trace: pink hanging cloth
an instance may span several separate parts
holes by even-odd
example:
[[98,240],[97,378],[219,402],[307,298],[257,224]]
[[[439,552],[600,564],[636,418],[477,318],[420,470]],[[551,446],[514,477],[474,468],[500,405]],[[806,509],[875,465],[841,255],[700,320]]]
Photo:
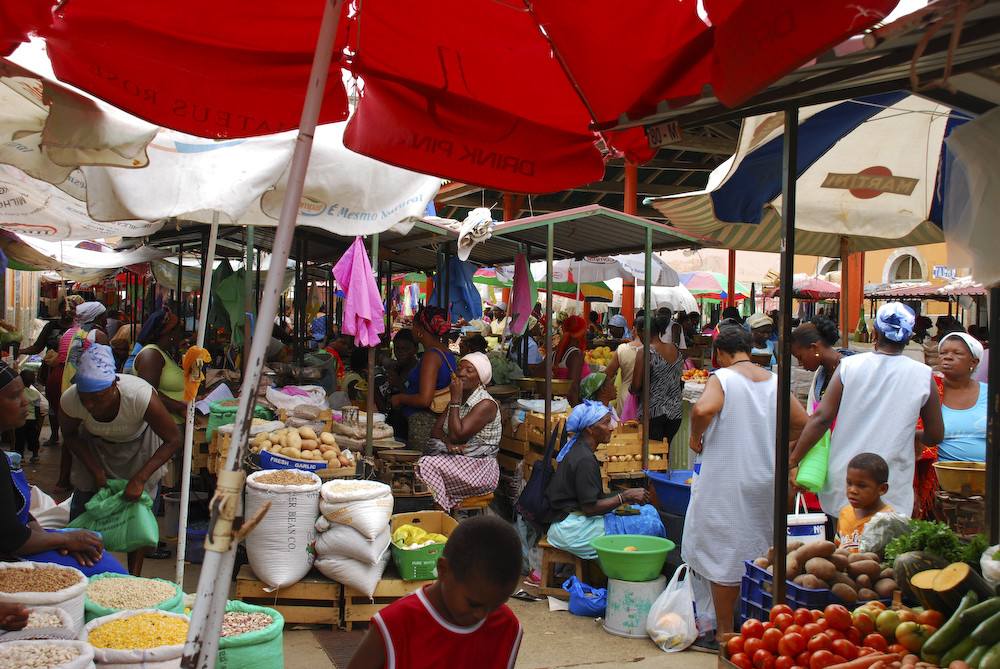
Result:
[[359,346],[376,346],[379,342],[379,335],[385,332],[384,317],[384,306],[362,238],[358,237],[333,268],[334,278],[346,296],[343,309],[343,333],[355,336],[355,344]]

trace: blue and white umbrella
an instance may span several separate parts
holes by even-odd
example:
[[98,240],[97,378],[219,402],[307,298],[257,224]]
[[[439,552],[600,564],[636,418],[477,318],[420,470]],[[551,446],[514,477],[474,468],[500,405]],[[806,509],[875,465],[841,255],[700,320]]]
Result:
[[[804,107],[799,112],[799,135],[796,224],[796,253],[839,257],[841,238],[847,236],[853,252],[945,241],[941,227],[941,192],[944,138],[969,118],[933,101],[904,93],[887,93],[842,102]],[[697,194],[646,199],[680,229],[717,239],[724,248],[778,252],[781,243],[783,116],[781,112],[744,119],[736,155],[713,172],[709,188]]]

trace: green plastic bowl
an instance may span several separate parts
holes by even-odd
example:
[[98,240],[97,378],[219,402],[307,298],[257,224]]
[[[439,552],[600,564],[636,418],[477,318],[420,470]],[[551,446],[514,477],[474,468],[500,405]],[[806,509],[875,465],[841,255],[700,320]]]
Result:
[[[675,547],[675,543],[664,538],[642,535],[620,534],[596,537],[590,541],[590,545],[597,551],[601,567],[607,577],[630,582],[643,582],[653,580],[659,576],[668,553]],[[636,547],[637,551],[624,551],[627,546]]]

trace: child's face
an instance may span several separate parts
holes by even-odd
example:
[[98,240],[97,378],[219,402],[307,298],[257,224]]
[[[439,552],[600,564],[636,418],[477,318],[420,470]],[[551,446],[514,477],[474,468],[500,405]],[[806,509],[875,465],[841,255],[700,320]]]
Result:
[[516,583],[509,587],[500,586],[476,575],[472,575],[466,581],[459,580],[448,566],[446,559],[440,558],[438,564],[439,577],[438,581],[447,616],[453,624],[463,627],[474,626],[495,611],[508,600],[516,587]]
[[888,483],[877,484],[873,478],[865,471],[852,468],[847,469],[846,490],[849,504],[856,509],[872,508],[887,491]]

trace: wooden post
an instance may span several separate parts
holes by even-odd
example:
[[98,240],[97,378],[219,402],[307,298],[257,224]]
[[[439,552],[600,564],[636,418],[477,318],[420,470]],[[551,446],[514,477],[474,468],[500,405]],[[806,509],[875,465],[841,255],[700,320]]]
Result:
[[[636,215],[637,211],[637,165],[627,160],[625,166],[625,178],[623,211],[628,214]],[[631,328],[634,321],[635,307],[635,284],[634,279],[630,281],[623,281],[621,304],[621,313]]]
[[851,328],[850,315],[850,309],[851,295],[850,291],[849,244],[849,238],[845,235],[840,237],[841,281],[840,320],[840,325],[842,337],[842,347],[848,348]]
[[736,301],[735,297],[736,289],[736,281],[735,277],[736,269],[736,249],[729,249],[728,254],[728,266],[727,289],[727,298],[725,302],[726,306],[736,306]]

